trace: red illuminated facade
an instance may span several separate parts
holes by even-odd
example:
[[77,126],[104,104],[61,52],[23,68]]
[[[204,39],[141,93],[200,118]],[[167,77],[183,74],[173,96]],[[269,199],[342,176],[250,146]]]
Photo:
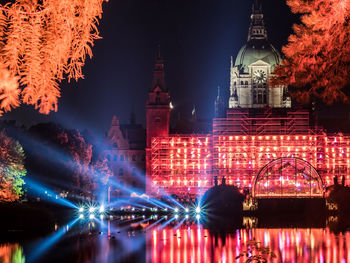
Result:
[[350,137],[342,134],[330,135],[318,130],[309,128],[308,112],[303,111],[291,112],[286,112],[285,117],[276,117],[270,112],[264,112],[268,116],[251,117],[247,111],[238,110],[231,110],[227,111],[227,118],[213,119],[213,133],[206,135],[181,136],[180,134],[170,134],[166,136],[152,137],[151,146],[148,151],[149,157],[147,164],[148,177],[153,184],[148,188],[148,192],[159,193],[159,189],[171,193],[189,192],[194,193],[202,192],[213,186],[215,175],[220,179],[225,176],[227,184],[235,185],[241,188],[252,188],[255,177],[262,168],[269,163],[281,157],[299,158],[311,164],[321,177],[323,186],[333,184],[334,176],[345,176],[347,184],[350,180],[348,173],[350,169]]
[[[258,78],[266,68],[268,74],[273,68],[268,59],[275,58],[276,50],[263,50],[259,53],[255,50],[258,45],[254,48],[247,50],[240,58],[231,73],[232,91],[230,108],[223,110],[224,104],[219,94],[215,103],[216,118],[212,120],[212,131],[208,134],[201,134],[185,135],[180,133],[174,134],[169,134],[169,124],[171,108],[169,93],[165,87],[163,62],[158,55],[154,72],[154,81],[148,97],[146,108],[147,130],[146,169],[146,192],[154,194],[160,194],[164,192],[171,194],[179,194],[188,193],[195,194],[202,193],[214,185],[215,177],[220,182],[222,178],[226,178],[226,183],[254,191],[259,171],[269,164],[280,158],[290,158],[305,161],[308,165],[292,170],[292,160],[264,174],[271,179],[263,184],[270,196],[281,197],[277,192],[282,183],[287,197],[291,187],[297,188],[294,195],[306,195],[314,197],[322,196],[324,187],[333,183],[334,176],[344,177],[346,185],[350,182],[350,136],[341,134],[331,135],[320,129],[310,125],[310,114],[308,110],[297,110],[292,108],[284,87],[280,87],[280,92],[274,91],[271,95],[264,78]],[[248,41],[248,46],[267,40],[267,36],[256,36]],[[255,100],[253,95],[261,90],[267,93],[266,98],[261,100]],[[236,72],[244,80],[236,84]],[[262,7],[256,8],[252,10],[260,14]],[[259,20],[260,26],[264,27],[263,23]],[[257,57],[264,53],[266,57]],[[274,172],[276,176],[269,176]]]

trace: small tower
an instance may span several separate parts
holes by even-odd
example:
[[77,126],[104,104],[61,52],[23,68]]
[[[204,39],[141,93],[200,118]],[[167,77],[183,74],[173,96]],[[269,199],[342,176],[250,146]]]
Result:
[[170,110],[170,97],[168,91],[165,84],[164,73],[164,68],[163,59],[161,58],[159,45],[158,47],[158,52],[155,65],[152,85],[148,93],[148,98],[146,104],[146,114],[147,136],[147,148],[151,148],[151,142],[153,137],[168,136],[169,134]]
[[151,150],[152,138],[157,137],[167,137],[169,134],[170,112],[171,112],[170,103],[170,98],[168,90],[165,85],[164,70],[164,64],[160,54],[160,49],[158,45],[158,51],[154,69],[153,80],[152,85],[148,93],[148,98],[146,104],[146,172],[146,192],[150,194],[152,186],[151,184],[152,180],[151,175],[152,175],[151,168]]
[[215,111],[215,118],[224,118],[225,116],[225,103],[223,98],[220,92],[220,87],[218,87],[218,94],[214,103]]

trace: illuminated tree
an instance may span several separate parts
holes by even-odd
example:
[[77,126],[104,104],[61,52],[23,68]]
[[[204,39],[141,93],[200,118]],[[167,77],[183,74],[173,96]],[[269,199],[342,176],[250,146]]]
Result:
[[271,85],[289,85],[296,89],[294,94],[297,99],[304,102],[308,101],[311,97],[320,98],[326,103],[330,104],[336,101],[347,101],[348,98],[343,89],[350,85],[350,24],[350,1],[346,0],[287,0],[287,3],[290,7],[293,13],[301,14],[301,24],[293,26],[294,32],[289,38],[289,43],[282,49],[285,56],[283,63],[276,70],[277,77],[271,80]]
[[0,114],[7,112],[23,103],[33,105],[40,113],[47,114],[51,111],[57,111],[57,104],[60,93],[59,84],[66,76],[69,80],[83,78],[82,67],[85,62],[86,56],[92,57],[91,48],[94,44],[94,40],[100,38],[97,26],[102,14],[102,5],[105,0],[17,0],[4,4],[0,4]]
[[24,184],[23,176],[27,175],[24,166],[24,161],[25,157],[23,149],[21,145],[16,141],[10,138],[2,131],[0,134],[0,202],[12,202],[16,200],[23,194],[22,187]]

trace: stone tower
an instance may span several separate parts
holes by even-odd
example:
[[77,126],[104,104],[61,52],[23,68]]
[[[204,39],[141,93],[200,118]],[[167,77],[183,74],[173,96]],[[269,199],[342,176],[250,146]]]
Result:
[[151,161],[150,151],[152,143],[152,138],[157,137],[166,137],[169,135],[170,115],[171,110],[170,105],[170,98],[168,90],[165,85],[164,70],[164,65],[163,60],[160,53],[160,48],[158,45],[158,51],[154,69],[153,80],[152,85],[148,93],[148,98],[146,104],[146,170],[146,192],[149,192],[151,180],[147,180],[149,174],[151,174],[150,159]]

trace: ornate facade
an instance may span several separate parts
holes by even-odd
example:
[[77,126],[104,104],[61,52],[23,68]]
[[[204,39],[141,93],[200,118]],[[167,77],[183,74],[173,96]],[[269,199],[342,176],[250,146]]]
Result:
[[251,22],[248,35],[248,41],[240,50],[235,60],[231,57],[231,62],[230,91],[229,108],[263,108],[267,106],[274,108],[291,108],[291,101],[287,91],[287,87],[276,87],[272,88],[267,85],[269,78],[273,76],[273,72],[276,66],[281,63],[281,57],[278,51],[269,43],[263,17],[262,7],[256,0],[252,9]]
[[[277,197],[277,189],[294,189],[293,193],[298,196],[314,195],[310,182],[322,183],[316,187],[322,190],[324,186],[332,184],[334,176],[342,176],[348,184],[350,180],[350,136],[340,134],[330,135],[310,125],[309,111],[292,109],[290,99],[287,93],[287,87],[270,88],[267,84],[275,68],[281,61],[279,53],[268,41],[261,6],[255,1],[252,14],[247,44],[242,47],[234,63],[231,58],[231,75],[229,108],[224,110],[223,98],[219,94],[215,102],[215,118],[212,123],[212,131],[208,134],[169,134],[170,101],[169,92],[165,87],[163,62],[158,55],[156,63],[153,82],[146,105],[147,129],[146,164],[146,192],[154,194],[178,194],[189,193],[196,194],[201,193],[212,187],[217,179],[225,178],[227,184],[232,184],[244,189],[251,189],[258,172],[267,165],[282,157],[302,160],[309,164],[313,172],[305,168],[291,169],[292,163],[282,165],[274,170],[279,171],[272,181],[266,182],[266,196]],[[316,196],[323,195],[318,191]]]

